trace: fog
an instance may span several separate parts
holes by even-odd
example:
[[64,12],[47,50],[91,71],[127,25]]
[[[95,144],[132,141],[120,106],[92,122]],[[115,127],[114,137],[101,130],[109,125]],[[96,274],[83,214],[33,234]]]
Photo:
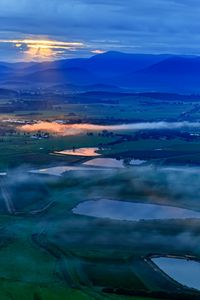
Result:
[[78,135],[90,131],[100,131],[107,130],[111,131],[136,130],[149,130],[156,129],[154,130],[163,129],[170,129],[193,128],[200,128],[200,122],[186,122],[188,121],[180,122],[156,122],[134,123],[130,124],[112,125],[106,125],[84,124],[63,124],[56,122],[44,122],[40,121],[40,122],[33,124],[28,124],[17,127],[18,130],[26,132],[30,132],[45,131],[54,134],[62,136]]
[[[23,270],[22,274],[18,274],[18,280],[26,278],[40,282],[48,281],[49,272],[53,272],[53,263],[55,259],[52,249],[54,244],[58,254],[63,251],[70,254],[69,260],[73,261],[74,257],[82,263],[87,256],[92,257],[98,255],[107,256],[110,250],[115,249],[115,260],[123,253],[123,257],[131,257],[139,255],[140,259],[150,254],[162,254],[193,255],[198,257],[200,249],[199,237],[200,229],[200,221],[196,219],[183,220],[182,210],[172,213],[173,220],[142,220],[134,221],[103,219],[88,216],[76,215],[72,211],[76,206],[92,200],[95,210],[95,201],[102,199],[109,201],[117,200],[122,203],[143,203],[150,204],[165,205],[193,210],[200,214],[200,172],[199,168],[191,169],[189,173],[187,168],[177,173],[177,169],[170,169],[147,167],[135,167],[130,169],[91,171],[76,171],[68,172],[59,177],[45,175],[29,174],[29,167],[21,167],[8,173],[2,181],[11,196],[15,206],[17,200],[18,206],[27,213],[19,216],[14,213],[4,220],[4,230],[3,234],[9,237],[6,250],[9,255],[4,258],[8,260],[6,267],[2,266],[0,273],[1,277],[6,277],[10,264],[14,264],[17,270]],[[38,206],[44,207],[47,203],[52,201],[53,205],[41,213],[30,215],[29,210],[39,199]],[[39,191],[30,189],[33,183],[41,187]],[[107,212],[109,208],[105,205],[101,207],[101,213]],[[43,265],[42,272],[38,278],[41,261]],[[49,243],[51,244],[51,251],[47,252]],[[30,201],[24,201],[30,196]],[[112,213],[111,205],[108,211]],[[132,212],[129,211],[129,218]]]

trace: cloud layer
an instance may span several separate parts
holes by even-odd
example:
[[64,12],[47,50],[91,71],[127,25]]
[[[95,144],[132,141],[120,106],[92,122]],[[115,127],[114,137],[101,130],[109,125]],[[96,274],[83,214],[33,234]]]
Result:
[[[199,49],[200,37],[199,33],[200,23],[199,17],[200,9],[200,4],[198,0],[193,0],[189,1],[183,0],[134,0],[106,0],[58,0],[33,0],[1,0],[0,5],[0,26],[1,30],[0,35],[0,39],[19,39],[33,37],[49,38],[54,40],[82,42],[88,46],[83,50],[76,51],[77,56],[89,55],[90,51],[99,50],[118,50],[132,52],[170,53],[199,54]],[[17,57],[16,50],[7,45],[11,54],[6,54],[6,45],[0,44],[0,56],[9,57],[15,54]]]

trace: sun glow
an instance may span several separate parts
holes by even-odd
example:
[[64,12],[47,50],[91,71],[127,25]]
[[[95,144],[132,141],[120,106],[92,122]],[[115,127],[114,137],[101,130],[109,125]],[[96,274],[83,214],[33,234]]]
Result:
[[31,47],[28,46],[28,48],[25,52],[26,56],[26,60],[36,59],[41,60],[51,60],[55,55],[55,53],[51,50],[53,49],[40,47],[39,46]]
[[5,43],[13,45],[25,54],[25,59],[28,60],[50,60],[55,59],[58,54],[63,53],[69,51],[75,51],[86,46],[81,42],[69,42],[52,40],[44,39],[0,39],[0,43]]

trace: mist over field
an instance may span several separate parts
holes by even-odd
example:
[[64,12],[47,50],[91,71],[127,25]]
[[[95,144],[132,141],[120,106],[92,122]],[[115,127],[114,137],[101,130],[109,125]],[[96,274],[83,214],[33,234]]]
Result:
[[[161,206],[185,208],[200,213],[199,197],[200,193],[199,183],[199,168],[192,169],[188,172],[178,168],[176,170],[160,169],[149,167],[140,167],[128,170],[110,170],[92,173],[87,171],[67,173],[61,177],[38,175],[27,174],[28,168],[22,168],[12,171],[5,180],[4,184],[13,202],[13,206],[18,209],[12,213],[15,223],[9,222],[6,226],[6,233],[10,239],[5,249],[11,249],[16,244],[22,244],[25,238],[32,237],[37,245],[45,248],[49,258],[43,262],[45,267],[40,275],[42,280],[49,282],[49,278],[45,278],[45,270],[51,270],[53,266],[50,257],[63,252],[71,254],[68,259],[72,265],[81,251],[80,264],[88,263],[97,256],[104,257],[116,249],[119,251],[115,259],[123,260],[124,255],[128,260],[133,254],[139,258],[142,252],[142,256],[147,257],[156,251],[156,254],[175,255],[183,257],[187,254],[193,257],[199,256],[199,233],[200,219],[181,219],[181,215],[174,213],[171,220],[141,220],[137,222],[132,222],[124,220],[101,219],[82,215],[78,216],[71,211],[78,205],[88,200],[97,201],[101,199],[116,200],[122,202],[154,204]],[[31,267],[36,264],[40,250],[36,256],[29,250],[29,246],[25,244],[22,253],[15,252],[16,256],[15,261],[17,268],[25,270],[20,280],[27,279],[35,281],[37,277],[38,267],[33,269],[30,275],[28,271],[23,268],[28,262]],[[32,194],[32,200],[27,202],[27,193],[26,184],[30,185],[30,181],[40,185],[41,200],[36,194]],[[31,203],[36,196],[37,200],[33,208]],[[20,196],[16,199],[15,192],[20,190]],[[5,274],[6,270],[3,266],[0,274]],[[46,203],[51,202],[50,206],[44,206],[44,198]],[[81,243],[82,250],[78,249]],[[39,213],[34,215],[35,210]],[[59,271],[61,277],[64,275]],[[78,268],[75,263],[74,268]],[[34,223],[37,218],[37,224]]]
[[180,122],[166,122],[162,121],[160,122],[156,122],[136,123],[132,124],[110,125],[106,125],[84,124],[76,124],[70,125],[62,124],[55,122],[39,122],[34,124],[28,125],[23,125],[18,127],[18,130],[28,132],[46,131],[47,132],[63,136],[77,135],[89,132],[90,131],[97,131],[97,132],[105,130],[117,131],[130,130],[149,130],[170,129],[193,128],[200,128],[200,122],[190,122],[186,121]]

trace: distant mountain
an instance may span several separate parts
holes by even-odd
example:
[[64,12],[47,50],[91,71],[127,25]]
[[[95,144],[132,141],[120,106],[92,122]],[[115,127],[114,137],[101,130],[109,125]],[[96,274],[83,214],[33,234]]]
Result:
[[76,58],[78,59],[66,59],[54,61],[47,62],[35,63],[31,65],[26,67],[23,70],[25,75],[26,74],[31,73],[44,71],[49,70],[63,69],[74,68],[84,68],[84,61],[88,59],[80,58]]
[[16,82],[27,82],[27,84],[32,83],[33,86],[46,86],[54,84],[90,85],[116,85],[114,80],[116,76],[126,75],[130,72],[135,72],[139,70],[150,66],[155,63],[157,63],[169,57],[169,55],[128,54],[117,52],[107,52],[107,53],[96,55],[90,58],[69,59],[50,62],[22,64],[24,63],[13,64],[12,68],[8,74],[0,74],[0,81],[4,81],[8,86],[9,81]]
[[168,55],[162,55],[140,54],[129,54],[118,52],[111,51],[105,53],[96,55],[90,58],[72,59],[61,60],[52,62],[48,62],[40,63],[34,65],[24,70],[27,73],[47,70],[50,69],[56,69],[79,68],[86,69],[96,74],[104,75],[102,76],[106,77],[111,76],[115,76],[119,74],[127,74],[127,72],[134,72],[152,65],[161,61],[171,56]]
[[35,72],[27,75],[21,76],[21,80],[36,83],[53,84],[51,83],[58,84],[65,84],[63,83],[72,84],[77,84],[77,85],[81,84],[82,85],[98,83],[102,80],[96,76],[96,75],[85,69],[79,68],[58,68],[56,69],[50,69],[38,72]]
[[135,72],[144,68],[151,66],[151,65],[159,62],[171,56],[167,55],[163,55],[141,54],[129,54],[118,52],[110,51],[112,52],[107,52],[103,54],[92,56],[88,61],[84,63],[87,64],[87,68],[92,71],[105,76],[109,75],[115,76],[119,74],[126,74],[129,72]]
[[170,91],[171,92],[200,92],[200,57],[187,57],[175,56],[177,57],[172,57],[153,65],[136,72],[129,73],[124,76],[114,80],[116,83],[120,83],[123,86],[131,87],[140,90]]
[[187,75],[191,73],[192,74],[200,74],[200,57],[188,57],[174,56],[176,57],[171,57],[158,63],[148,67],[148,68],[145,69],[152,74],[154,73],[158,73],[181,75],[185,74]]
[[12,70],[12,69],[3,64],[0,63],[0,76],[3,76],[9,73],[10,75],[10,73]]
[[[191,93],[200,93],[200,57],[196,56],[163,55],[141,54],[127,54],[119,52],[107,52],[107,53],[96,55],[90,58],[70,59],[56,61],[52,62],[36,63],[32,63],[6,64],[0,63],[0,83],[2,87],[5,82],[8,87],[10,82],[18,83],[20,89],[30,86],[44,88],[55,86],[66,91],[69,90],[69,85],[75,87],[75,89],[86,91],[109,91],[108,86],[113,86],[110,91],[115,91],[120,88],[140,92],[168,92]],[[88,86],[89,89],[84,89],[83,86]]]

